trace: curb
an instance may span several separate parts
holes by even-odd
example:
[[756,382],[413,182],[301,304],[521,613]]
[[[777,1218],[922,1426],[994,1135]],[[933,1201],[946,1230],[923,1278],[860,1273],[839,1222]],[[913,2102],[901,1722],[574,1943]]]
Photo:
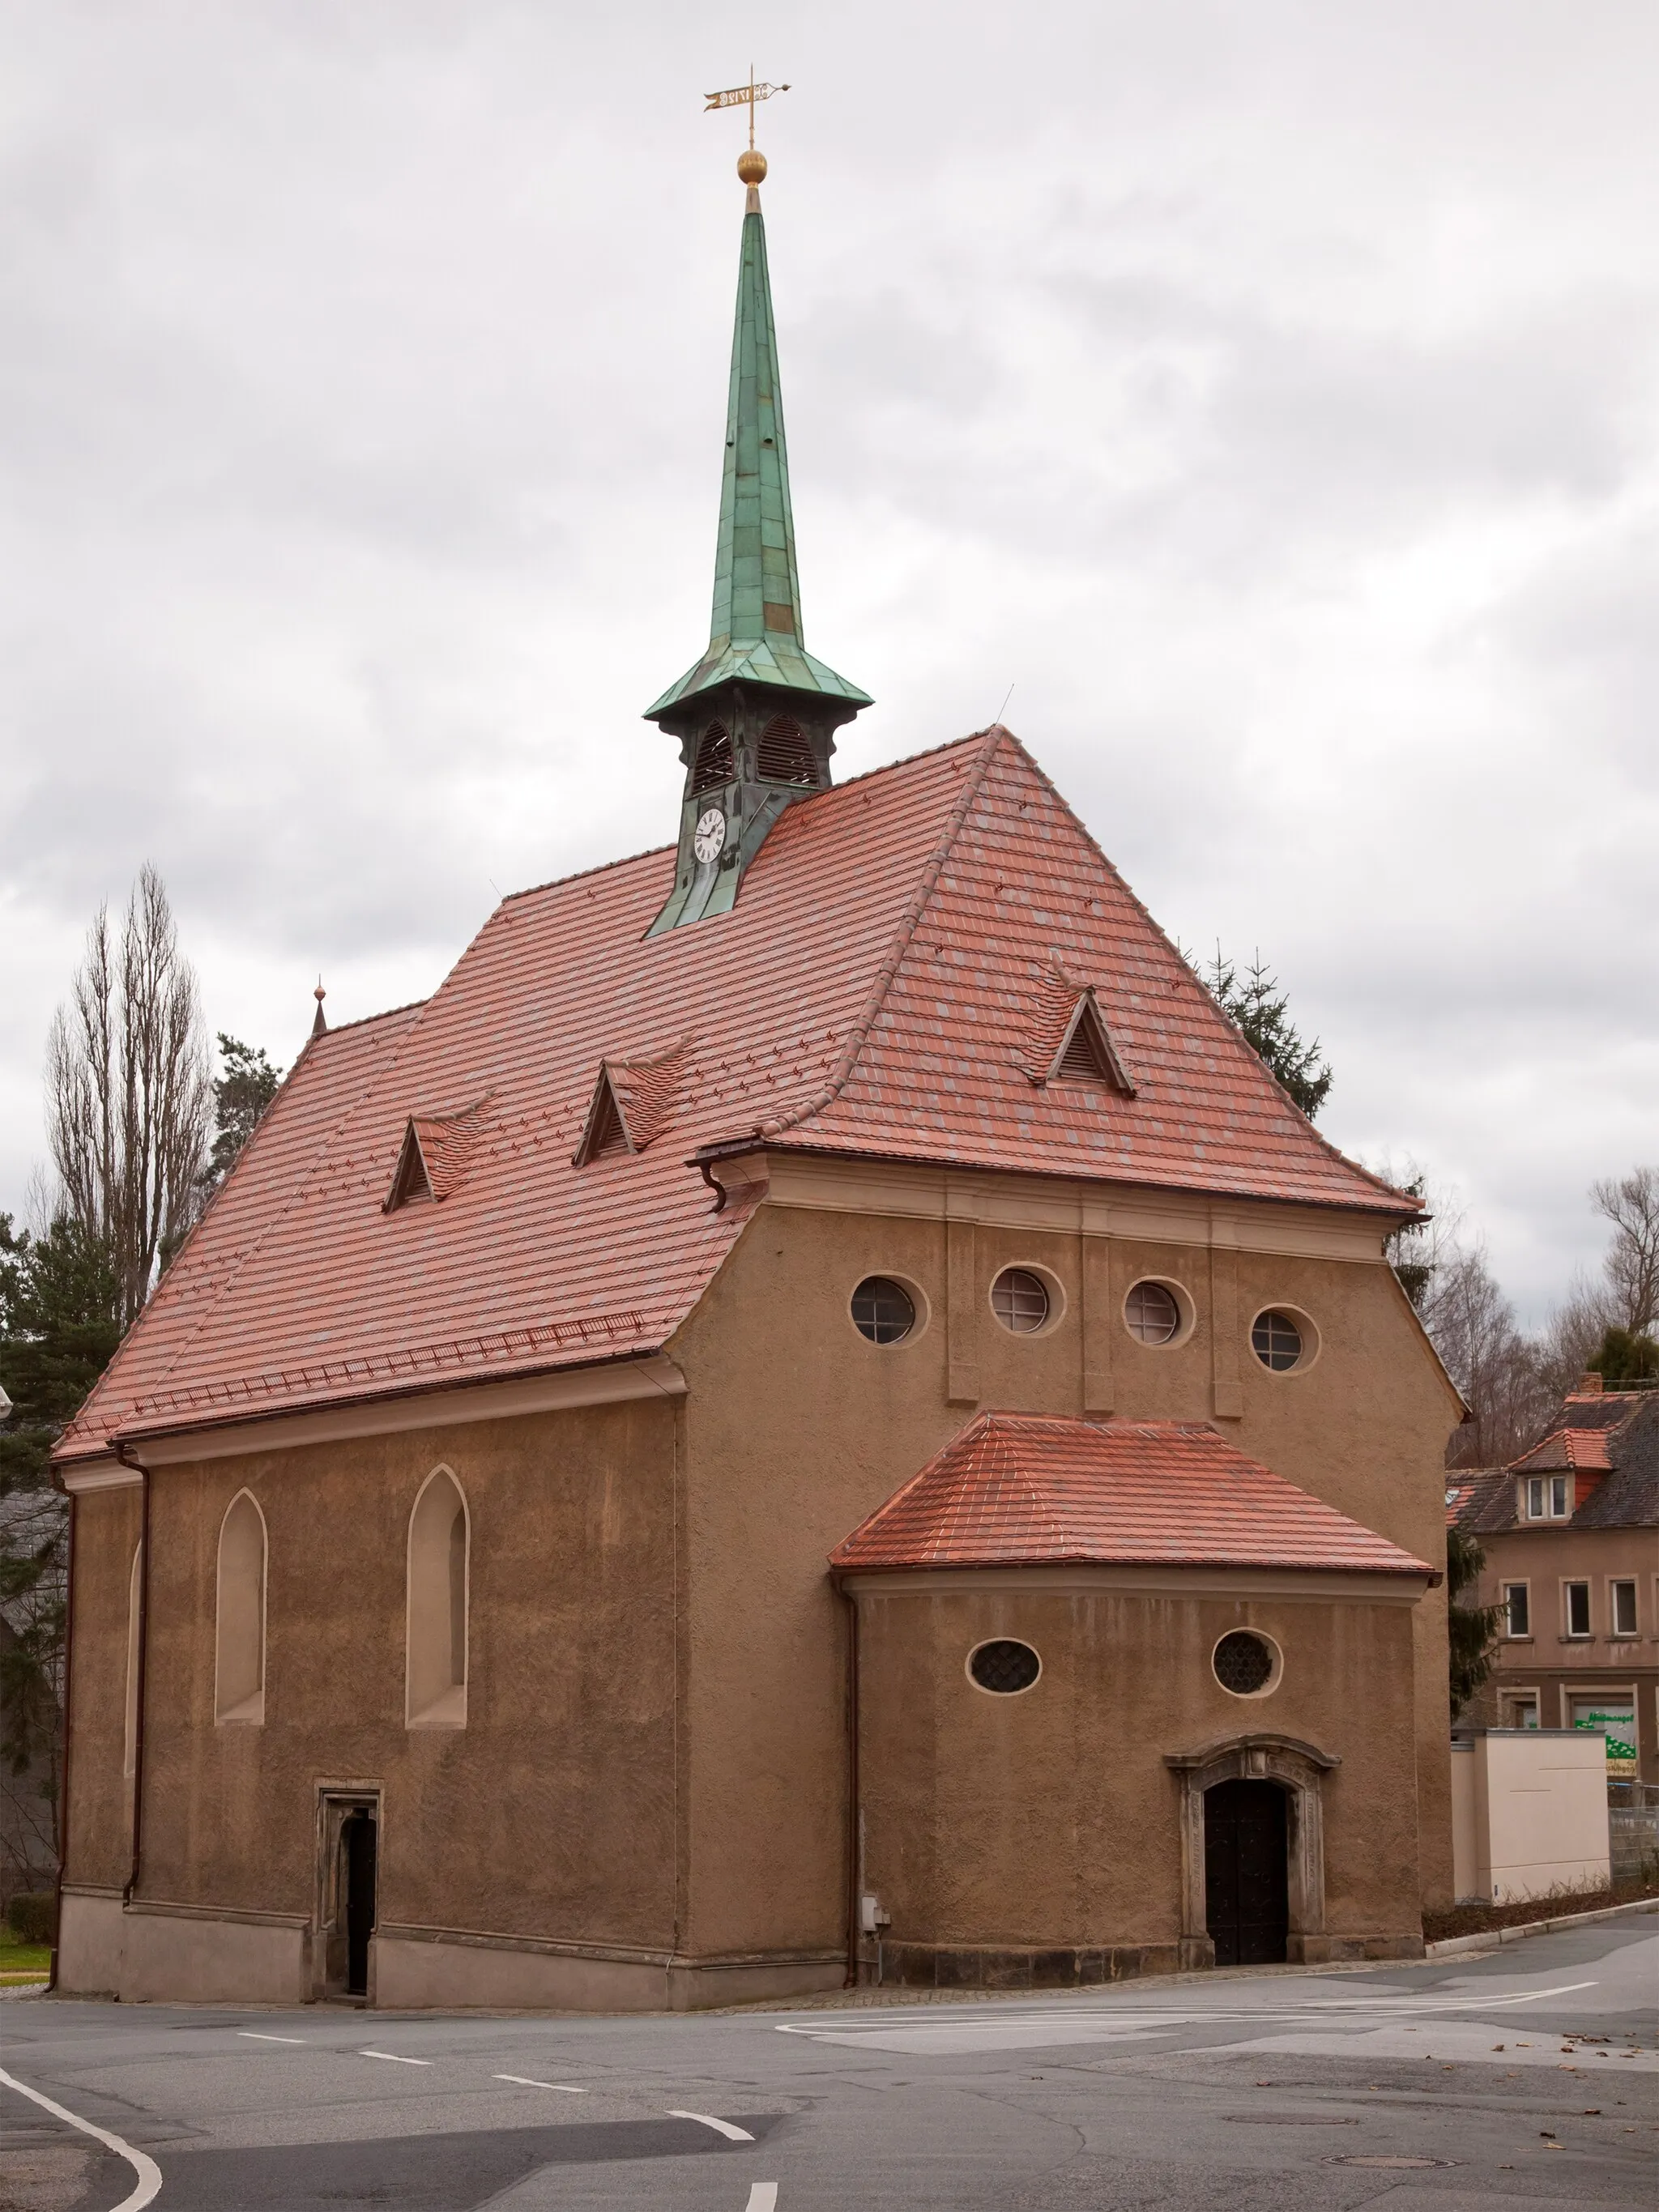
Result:
[[1425,1948],[1425,1958],[1431,1960],[1477,1951],[1540,1934],[1583,1927],[1641,1913],[1659,1911],[1659,1899],[1644,1899],[1607,1908],[1492,1929],[1429,1943]]

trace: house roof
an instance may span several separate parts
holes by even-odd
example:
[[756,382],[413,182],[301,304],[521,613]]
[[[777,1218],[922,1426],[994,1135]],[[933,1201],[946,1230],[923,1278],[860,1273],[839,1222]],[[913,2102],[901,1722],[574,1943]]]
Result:
[[1432,1568],[1244,1455],[1206,1424],[1091,1422],[1057,1417],[987,1412],[979,1415],[830,1554],[830,1565],[844,1571],[1085,1562],[1179,1566],[1279,1568],[1432,1576]]
[[1483,1484],[1459,1515],[1460,1524],[1476,1535],[1498,1534],[1520,1525],[1516,1476],[1552,1473],[1590,1474],[1600,1478],[1587,1497],[1581,1492],[1568,1522],[1543,1523],[1557,1534],[1565,1528],[1659,1527],[1659,1389],[1573,1393],[1564,1401],[1559,1415],[1540,1442]]
[[[127,1437],[657,1350],[691,1310],[744,1224],[741,1200],[716,1212],[695,1162],[763,1145],[1338,1206],[1399,1220],[1418,1206],[1336,1152],[1280,1090],[1017,741],[998,727],[793,805],[762,846],[732,913],[653,938],[646,934],[672,884],[673,850],[652,852],[504,899],[431,1000],[313,1039],[58,1450],[70,1460]],[[1032,1077],[1031,1036],[1051,1023],[1054,975],[1089,986],[1134,1091]],[[573,1162],[604,1060],[651,1132],[648,1146]],[[383,1207],[411,1120],[433,1136],[444,1202]]]

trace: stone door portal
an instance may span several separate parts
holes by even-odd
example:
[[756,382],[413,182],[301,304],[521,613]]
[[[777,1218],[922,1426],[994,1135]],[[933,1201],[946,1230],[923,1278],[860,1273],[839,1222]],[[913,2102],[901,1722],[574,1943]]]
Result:
[[1286,1793],[1274,1783],[1264,1780],[1231,1779],[1215,1785],[1205,1794],[1205,1865],[1206,1923],[1218,1966],[1281,1963],[1286,1960],[1289,1914]]

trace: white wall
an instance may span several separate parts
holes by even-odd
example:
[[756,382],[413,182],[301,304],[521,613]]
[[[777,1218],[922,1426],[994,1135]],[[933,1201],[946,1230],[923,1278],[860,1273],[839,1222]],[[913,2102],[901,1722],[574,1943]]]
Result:
[[1553,1890],[1591,1889],[1606,1885],[1610,1878],[1605,1745],[1600,1735],[1575,1729],[1478,1730],[1468,1754],[1453,1752],[1455,1873],[1461,1894],[1468,1860],[1458,1861],[1456,1801],[1459,1772],[1467,1756],[1472,1769],[1474,1893],[1494,1902],[1546,1896]]

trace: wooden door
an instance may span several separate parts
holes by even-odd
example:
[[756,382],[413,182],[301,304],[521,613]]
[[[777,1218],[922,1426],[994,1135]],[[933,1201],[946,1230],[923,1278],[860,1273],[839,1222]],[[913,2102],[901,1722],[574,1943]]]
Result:
[[1286,1957],[1288,1927],[1288,1844],[1285,1792],[1267,1781],[1236,1779],[1213,1786],[1205,1795],[1206,1926],[1214,1944],[1217,1966],[1283,1962]]

